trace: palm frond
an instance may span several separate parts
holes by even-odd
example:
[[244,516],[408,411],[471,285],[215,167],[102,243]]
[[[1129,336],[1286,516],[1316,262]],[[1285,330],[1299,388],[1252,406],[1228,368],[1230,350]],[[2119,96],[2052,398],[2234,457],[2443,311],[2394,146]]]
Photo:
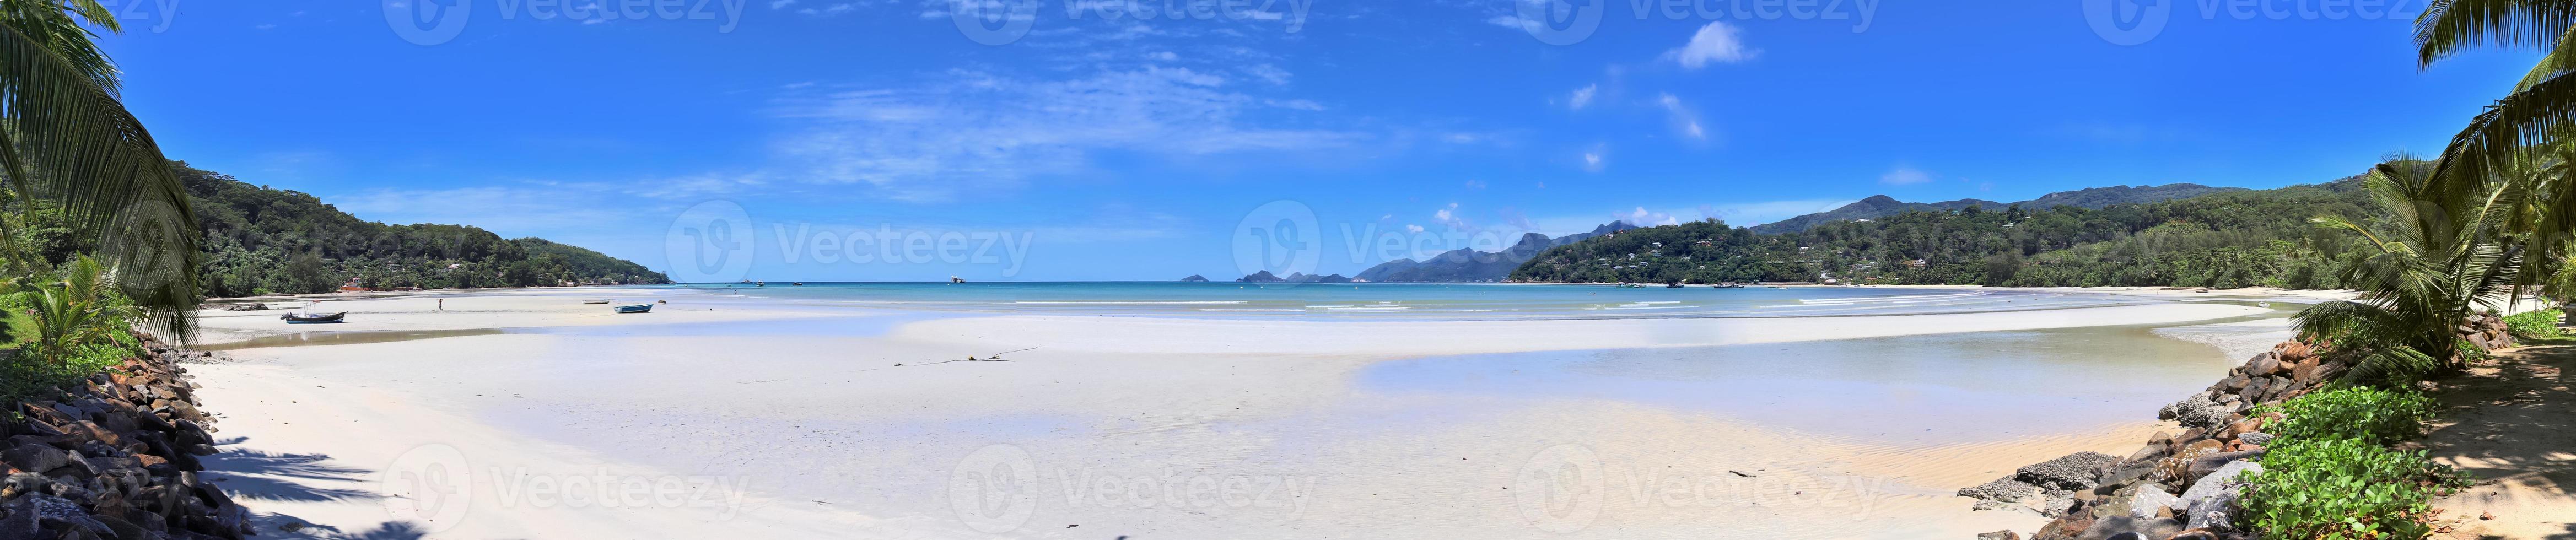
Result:
[[147,131],[92,74],[86,73],[16,26],[0,23],[0,126],[0,172],[18,193],[55,200],[83,230],[102,236],[102,248],[117,272],[117,286],[150,312],[152,325],[169,340],[191,340],[194,325],[185,316],[198,305],[196,221],[185,190]]

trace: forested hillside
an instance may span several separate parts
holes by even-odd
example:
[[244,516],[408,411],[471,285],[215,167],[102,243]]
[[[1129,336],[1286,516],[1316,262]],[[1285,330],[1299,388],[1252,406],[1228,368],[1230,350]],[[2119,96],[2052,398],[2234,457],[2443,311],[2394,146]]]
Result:
[[179,163],[174,165],[189,191],[205,237],[200,278],[206,295],[217,297],[263,294],[328,292],[353,279],[363,286],[376,289],[521,287],[554,285],[664,283],[667,278],[638,264],[586,249],[534,238],[508,239],[472,226],[427,224],[390,225],[362,220],[300,192],[264,188]]
[[1852,281],[1913,284],[1976,284],[2006,286],[2174,286],[2334,288],[2352,240],[2314,228],[2305,221],[2317,215],[2359,216],[2364,202],[2356,178],[2321,184],[2257,191],[2226,191],[2177,200],[2087,208],[2065,204],[2044,208],[1971,206],[1955,210],[1911,211],[1876,218],[1816,223],[1801,231],[1766,235],[1712,221],[1627,231],[1550,250],[1513,272],[1514,281],[1599,282]]

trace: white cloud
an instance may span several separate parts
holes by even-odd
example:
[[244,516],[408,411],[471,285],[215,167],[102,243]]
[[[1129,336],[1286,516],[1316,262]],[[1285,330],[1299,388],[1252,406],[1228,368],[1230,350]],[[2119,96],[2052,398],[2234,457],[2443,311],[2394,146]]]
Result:
[[1419,225],[1411,224],[1404,226],[1409,233],[1421,233],[1426,231],[1426,228]]
[[1624,214],[1613,213],[1615,219],[1639,226],[1653,226],[1676,225],[1680,222],[1670,213],[1650,211],[1640,205],[1632,211]]
[[1576,110],[1584,109],[1590,105],[1597,93],[1598,83],[1583,87],[1574,91],[1569,98],[1569,108]]
[[1905,166],[1900,166],[1895,169],[1881,176],[1880,183],[1885,185],[1898,186],[1913,185],[1927,183],[1934,180],[1934,176],[1926,172]]
[[1185,68],[1148,67],[1129,71],[1107,71],[1067,80],[1028,80],[971,71],[953,71],[920,86],[797,93],[778,101],[780,116],[810,124],[774,145],[779,153],[803,162],[808,178],[821,183],[865,183],[882,189],[893,198],[919,201],[942,200],[962,191],[1017,184],[1033,177],[1087,171],[1094,152],[1117,151],[1179,158],[1243,152],[1305,152],[1349,146],[1367,137],[1354,132],[1265,127],[1259,119],[1322,108],[1306,100],[1268,100],[1231,90],[1227,78]]
[[783,8],[794,5],[798,0],[774,0],[769,3],[769,7],[774,10]]
[[1731,63],[1749,59],[1757,55],[1758,51],[1747,48],[1740,39],[1738,29],[1722,21],[1713,21],[1699,29],[1685,45],[1665,53],[1664,58],[1674,60],[1686,69],[1699,69],[1712,62]]
[[1668,93],[1659,95],[1658,105],[1666,110],[1675,129],[1683,135],[1695,139],[1707,139],[1706,130],[1696,112],[1685,104],[1677,97]]
[[1606,147],[1597,145],[1593,149],[1585,151],[1581,156],[1585,170],[1592,172],[1599,172],[1605,168],[1606,163]]

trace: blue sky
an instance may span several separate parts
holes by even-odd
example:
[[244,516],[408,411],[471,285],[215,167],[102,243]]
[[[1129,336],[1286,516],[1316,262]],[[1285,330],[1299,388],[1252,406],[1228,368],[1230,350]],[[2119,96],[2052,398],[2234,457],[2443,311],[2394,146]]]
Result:
[[[1047,0],[1013,13],[1023,0],[682,0],[659,13],[648,0],[179,3],[121,4],[129,31],[106,42],[127,72],[125,98],[172,157],[254,183],[311,193],[369,220],[472,224],[510,236],[544,236],[671,270],[674,222],[737,204],[756,235],[746,276],[774,280],[1163,280],[1196,273],[1222,279],[1244,274],[1239,238],[1281,199],[1313,214],[1312,271],[1354,273],[1385,258],[1587,229],[1613,219],[1771,221],[1882,193],[1906,200],[2018,200],[2068,188],[2184,182],[2262,188],[2346,177],[2393,153],[2429,154],[2530,65],[2525,51],[2480,51],[2419,71],[2408,26],[2422,0],[2129,0],[1954,2],[1880,0],[1602,1],[1598,28],[1534,26],[1522,16],[1548,13],[1548,0],[1313,1]],[[816,236],[852,231],[874,238],[956,238],[972,255],[816,259]],[[2142,14],[2097,31],[2087,7]]]

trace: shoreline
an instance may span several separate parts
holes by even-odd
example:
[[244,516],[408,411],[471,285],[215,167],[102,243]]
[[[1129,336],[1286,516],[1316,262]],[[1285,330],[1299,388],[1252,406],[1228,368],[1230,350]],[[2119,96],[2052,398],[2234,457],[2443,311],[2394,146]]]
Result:
[[[2053,449],[2135,439],[2156,424],[2127,420],[1999,441],[1926,445],[1782,431],[1724,417],[1592,399],[1507,399],[1379,393],[1351,386],[1360,369],[1390,360],[1463,354],[1693,347],[2216,320],[2260,313],[2253,307],[2182,303],[2054,311],[1796,319],[1749,323],[1739,319],[1364,322],[1297,322],[1007,315],[904,319],[898,314],[783,308],[698,311],[685,294],[651,317],[606,317],[559,305],[601,289],[540,288],[449,303],[450,312],[430,312],[411,296],[365,300],[406,307],[341,326],[350,331],[550,327],[568,332],[484,334],[410,341],[234,350],[235,362],[197,368],[230,431],[248,438],[229,448],[255,455],[315,455],[353,473],[334,478],[253,479],[358,492],[420,447],[451,446],[474,463],[472,514],[452,534],[506,537],[581,529],[666,537],[739,530],[745,516],[791,537],[807,530],[874,531],[907,537],[979,537],[941,497],[964,461],[997,443],[1026,451],[1047,485],[1023,537],[1087,521],[1083,529],[1142,524],[1165,534],[1220,531],[1365,530],[1446,524],[1510,537],[1543,535],[1507,492],[1516,472],[1552,447],[1576,443],[1622,474],[1672,474],[1725,489],[1679,508],[1646,501],[1605,501],[1608,517],[1576,537],[1643,531],[1762,530],[1760,523],[1809,523],[1767,531],[1775,536],[1904,538],[2033,525],[2037,516],[1965,512],[1948,493],[1958,476],[1993,474]],[[1086,474],[1135,479],[1168,469],[1187,478],[1309,480],[1304,513],[1254,506],[1214,522],[1130,504],[1064,503],[1056,484]],[[542,478],[750,479],[740,510],[505,506],[514,469]],[[257,500],[252,509],[353,531],[381,525],[385,501],[356,497],[323,501]],[[1827,500],[1745,507],[1746,497],[1784,486],[1787,491],[1860,496],[1879,512],[1863,526],[1815,527],[1840,511]],[[788,325],[802,328],[882,327],[831,338],[661,334],[662,330],[708,325]],[[209,332],[244,338],[290,332],[271,320],[218,319]],[[1004,362],[933,363],[1033,346]],[[1480,413],[1424,415],[1465,403]],[[771,361],[707,364],[747,353]],[[1382,520],[1406,513],[1424,518],[1412,526]],[[780,459],[792,455],[842,456],[830,461]],[[1387,493],[1452,494],[1389,499]]]

